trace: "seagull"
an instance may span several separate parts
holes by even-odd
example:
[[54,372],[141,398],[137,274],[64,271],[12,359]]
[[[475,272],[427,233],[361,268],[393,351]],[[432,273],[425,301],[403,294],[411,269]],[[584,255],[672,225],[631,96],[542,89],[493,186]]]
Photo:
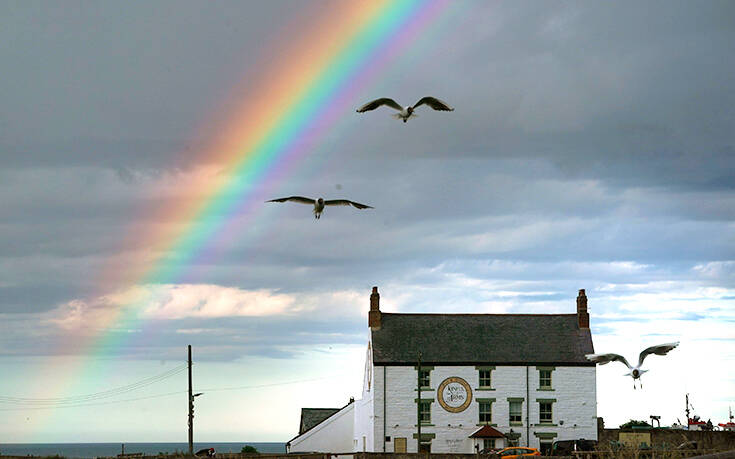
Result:
[[373,208],[373,207],[345,199],[329,200],[325,200],[321,197],[315,200],[310,198],[299,196],[292,196],[288,197],[280,198],[267,201],[265,202],[282,202],[291,201],[306,204],[310,204],[314,206],[313,212],[314,212],[315,219],[320,219],[321,214],[326,206],[335,206],[339,205],[344,206],[352,206],[358,209],[362,209]]
[[444,102],[434,97],[427,96],[419,100],[415,105],[403,107],[392,99],[388,98],[380,98],[369,102],[356,110],[359,113],[373,110],[381,106],[386,105],[400,112],[393,115],[396,119],[402,119],[405,124],[409,118],[417,116],[413,112],[420,106],[425,104],[434,109],[440,111],[453,111],[454,109]]
[[630,373],[625,374],[625,376],[632,376],[634,390],[635,388],[635,381],[638,380],[641,388],[643,387],[640,378],[644,372],[650,371],[640,369],[646,356],[650,354],[665,355],[670,351],[678,346],[680,342],[667,343],[653,346],[647,348],[640,353],[638,363],[636,367],[632,367],[623,356],[614,353],[602,354],[586,354],[585,356],[588,360],[604,365],[613,361],[619,361],[626,365],[631,370]]

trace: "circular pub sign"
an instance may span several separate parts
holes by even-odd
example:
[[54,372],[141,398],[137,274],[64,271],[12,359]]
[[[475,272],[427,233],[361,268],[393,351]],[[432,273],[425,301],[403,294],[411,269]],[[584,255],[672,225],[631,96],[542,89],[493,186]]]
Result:
[[472,398],[472,393],[469,384],[463,379],[459,377],[451,377],[444,380],[438,387],[437,392],[439,403],[447,412],[458,413],[464,411],[470,405]]

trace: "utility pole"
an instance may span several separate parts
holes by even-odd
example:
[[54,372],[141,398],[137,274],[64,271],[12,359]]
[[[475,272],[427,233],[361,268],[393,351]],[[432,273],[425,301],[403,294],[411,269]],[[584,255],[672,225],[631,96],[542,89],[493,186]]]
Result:
[[193,456],[193,409],[194,409],[193,405],[194,399],[192,388],[192,354],[191,345],[188,345],[188,438],[189,456]]
[[686,394],[685,399],[686,407],[685,405],[685,410],[687,422],[687,430],[689,430],[689,413],[690,415],[689,405],[688,394]]
[[417,400],[417,453],[421,454],[421,353],[419,350],[418,354],[417,369],[417,392],[418,396]]

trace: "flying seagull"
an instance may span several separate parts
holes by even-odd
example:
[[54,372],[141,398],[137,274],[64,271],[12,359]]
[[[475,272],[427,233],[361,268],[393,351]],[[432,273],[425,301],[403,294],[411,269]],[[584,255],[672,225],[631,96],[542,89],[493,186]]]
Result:
[[614,353],[602,354],[588,354],[584,356],[590,361],[604,365],[613,361],[618,361],[624,364],[632,371],[624,375],[628,376],[632,376],[635,390],[635,381],[638,380],[641,388],[643,387],[640,378],[644,372],[650,371],[640,369],[646,356],[652,354],[661,355],[665,355],[670,351],[678,346],[679,342],[661,344],[649,347],[642,351],[639,356],[638,366],[632,367],[623,356]]
[[345,199],[329,200],[325,200],[321,197],[315,200],[310,198],[299,196],[292,196],[288,197],[280,198],[267,201],[265,202],[282,202],[291,201],[306,204],[310,204],[314,206],[313,212],[316,219],[320,219],[321,214],[326,206],[352,206],[358,209],[362,209],[373,208],[373,207]]
[[413,113],[415,109],[422,105],[427,105],[435,110],[442,111],[453,111],[454,109],[444,102],[434,97],[427,96],[419,100],[415,105],[403,107],[392,99],[388,98],[380,98],[369,102],[356,110],[359,113],[373,110],[381,106],[386,105],[400,112],[393,115],[396,119],[402,119],[405,124],[409,118],[417,116]]

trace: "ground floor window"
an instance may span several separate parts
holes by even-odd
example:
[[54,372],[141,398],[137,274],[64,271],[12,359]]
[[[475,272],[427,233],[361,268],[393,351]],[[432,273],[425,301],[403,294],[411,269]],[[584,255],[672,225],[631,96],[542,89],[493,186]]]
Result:
[[539,449],[542,456],[551,456],[552,454],[552,442],[549,442],[543,441],[540,443],[540,447]]
[[508,440],[508,447],[515,447],[520,446],[519,443],[519,438],[514,438],[516,439],[510,438]]
[[487,438],[483,439],[483,450],[495,449],[495,439],[493,438]]
[[431,453],[431,441],[421,441],[420,443],[420,447],[419,452]]

